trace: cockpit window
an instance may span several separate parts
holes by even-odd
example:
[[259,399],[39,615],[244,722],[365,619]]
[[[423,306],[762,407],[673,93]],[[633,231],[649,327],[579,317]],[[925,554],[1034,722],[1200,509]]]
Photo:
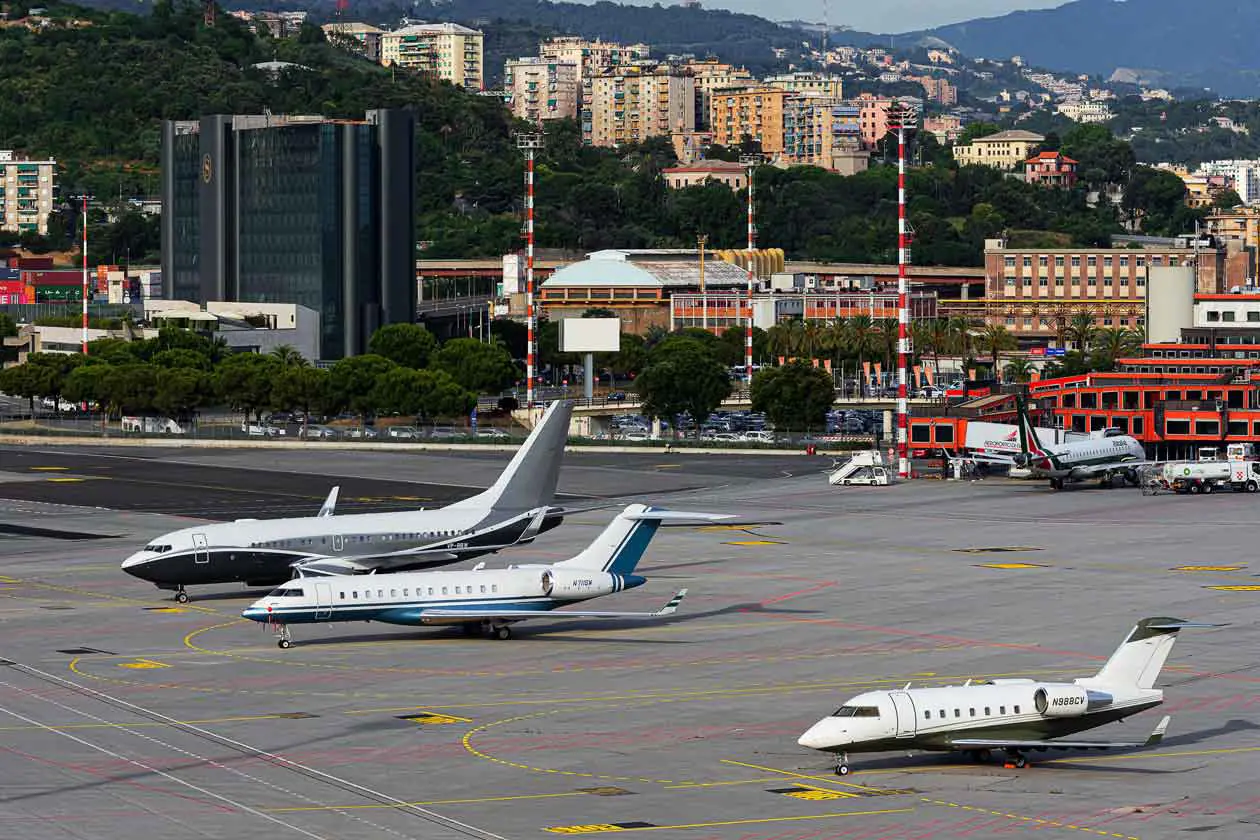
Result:
[[301,587],[280,587],[271,592],[269,597],[302,597],[304,593]]
[[144,547],[144,552],[157,553],[164,553],[172,550],[172,546],[168,545],[152,544]]
[[880,716],[878,707],[868,706],[842,706],[831,716],[836,717],[866,717],[877,718]]

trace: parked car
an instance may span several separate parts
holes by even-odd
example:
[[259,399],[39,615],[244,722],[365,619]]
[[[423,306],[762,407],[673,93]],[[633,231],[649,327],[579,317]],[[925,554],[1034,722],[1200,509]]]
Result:
[[612,401],[623,401],[627,399],[627,395],[625,391],[619,391],[621,390],[612,392],[607,395],[607,400]]
[[486,439],[507,440],[511,437],[508,433],[501,429],[496,427],[483,427],[478,429],[477,434],[478,438]]
[[271,437],[278,436],[282,431],[266,424],[251,423],[247,423],[243,421],[241,425],[241,431],[252,437],[256,436],[261,437]]
[[451,427],[434,427],[429,431],[428,438],[436,440],[447,440],[459,437],[461,434]]
[[296,436],[300,438],[324,440],[337,438],[337,430],[331,427],[317,424],[310,424],[297,430]]
[[346,430],[345,437],[355,439],[376,439],[379,435],[375,428],[368,426],[355,426]]
[[388,438],[417,440],[423,438],[423,432],[419,428],[412,426],[389,426],[387,432]]

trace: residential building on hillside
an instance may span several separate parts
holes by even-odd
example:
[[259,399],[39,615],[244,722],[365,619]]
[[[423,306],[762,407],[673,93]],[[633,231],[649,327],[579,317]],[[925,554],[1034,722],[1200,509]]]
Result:
[[820,95],[838,99],[843,98],[843,77],[828,74],[809,72],[797,72],[768,76],[763,81],[763,85],[780,88],[793,93],[803,93]]
[[55,159],[35,160],[10,150],[2,150],[0,154],[0,230],[43,235],[48,234],[48,217],[52,211],[57,189],[57,165]]
[[1025,161],[1025,179],[1028,183],[1054,187],[1067,188],[1073,187],[1077,180],[1078,162],[1056,151],[1044,151]]
[[678,66],[644,63],[607,70],[593,80],[591,108],[591,143],[597,146],[616,147],[626,143],[637,143],[650,137],[675,134],[686,135],[695,131],[695,79],[688,71]]
[[1115,115],[1103,102],[1093,101],[1069,101],[1057,105],[1056,109],[1059,114],[1079,123],[1102,123],[1111,120]]
[[951,107],[957,104],[958,98],[957,87],[947,79],[928,76],[922,76],[915,79],[924,89],[924,96],[926,100],[937,103],[946,107]]
[[859,108],[859,117],[861,129],[861,140],[863,148],[870,149],[875,147],[885,136],[888,132],[888,112],[899,100],[874,96],[870,94],[860,94],[856,101]]
[[744,189],[747,178],[747,169],[742,163],[720,160],[702,160],[694,163],[664,169],[662,173],[670,189],[680,189],[704,184],[710,181],[716,181],[735,191]]
[[557,37],[541,43],[539,49],[539,57],[548,62],[576,65],[579,94],[578,117],[584,143],[590,145],[593,141],[593,114],[592,110],[594,79],[609,69],[631,64],[648,59],[650,50],[646,44],[623,45],[618,43],[584,39],[579,37]]
[[1044,136],[1032,132],[1020,130],[1007,130],[973,140],[970,144],[953,146],[954,159],[961,165],[979,165],[1011,171],[1028,159],[1032,151],[1045,140]]
[[1246,253],[1249,264],[1248,278],[1250,282],[1245,285],[1255,285],[1257,262],[1260,258],[1260,208],[1239,207],[1229,210],[1219,210],[1207,216],[1204,223],[1204,233],[1230,247]]
[[713,142],[723,146],[737,146],[746,139],[758,141],[763,155],[773,159],[784,152],[784,104],[792,94],[780,88],[762,86],[753,88],[716,91],[713,97],[712,121]]
[[411,113],[399,109],[369,111],[364,120],[328,120],[318,116],[214,115],[195,121],[164,121],[162,129],[162,280],[165,299],[299,304],[320,314],[320,358],[332,360],[365,352],[369,337],[378,326],[414,320],[416,306],[414,189],[415,180],[414,123]]
[[426,23],[412,25],[384,33],[381,39],[381,63],[387,66],[398,66],[430,73],[457,86],[473,91],[484,90],[484,36],[482,32],[452,23]]
[[578,65],[571,63],[551,62],[538,57],[526,57],[507,61],[505,65],[505,88],[510,109],[515,117],[538,124],[550,119],[576,119],[579,111],[579,96]]
[[939,144],[946,145],[954,143],[961,134],[962,126],[962,118],[952,115],[941,115],[937,116],[925,116],[923,120],[923,130],[933,134]]
[[1224,160],[1205,162],[1199,166],[1197,173],[1207,175],[1222,175],[1229,179],[1244,205],[1260,203],[1260,160]]
[[330,42],[349,46],[372,61],[380,63],[381,59],[381,41],[385,31],[369,24],[359,22],[325,23],[321,27],[326,37]]
[[808,165],[821,167],[848,175],[866,169],[870,154],[862,149],[860,111],[859,105],[830,97],[800,95],[787,99],[784,114],[784,149],[781,161],[789,165]]
[[691,60],[685,66],[694,74],[696,93],[696,129],[700,131],[711,131],[711,118],[713,94],[715,90],[743,87],[756,87],[758,83],[747,69],[729,64],[711,58],[703,61]]
[[1213,206],[1217,200],[1224,192],[1232,187],[1232,182],[1227,176],[1219,175],[1180,174],[1186,187],[1185,203],[1190,208],[1204,208]]

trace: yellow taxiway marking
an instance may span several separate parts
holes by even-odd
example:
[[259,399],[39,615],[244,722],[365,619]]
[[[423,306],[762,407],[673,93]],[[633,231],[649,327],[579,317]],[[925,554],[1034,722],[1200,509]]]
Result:
[[473,722],[470,718],[459,717],[440,713],[426,711],[418,714],[406,717],[408,720],[418,724],[431,725],[443,725]]
[[154,669],[167,668],[172,667],[167,664],[147,659],[138,659],[130,662],[117,663],[117,667],[140,670],[147,669]]
[[45,479],[49,482],[58,483],[77,483],[85,481],[85,478],[73,477],[52,477]]
[[[982,813],[1028,823],[1043,827],[1060,828],[1128,840],[1140,840],[1132,836],[1040,818],[1032,817],[949,802],[920,796],[918,801],[928,804]],[[824,781],[829,784],[848,786],[879,792],[884,792],[878,788],[866,788],[860,785],[838,782],[826,777],[802,774],[770,767],[723,759],[723,764],[747,767],[756,770],[780,773],[788,778]]]
[[1185,566],[1174,567],[1172,571],[1199,572],[1226,572],[1239,571],[1245,568],[1245,566],[1239,565],[1183,565]]
[[1216,585],[1205,587],[1213,590],[1222,591],[1260,591],[1260,585]]
[[152,608],[146,608],[146,612],[169,614],[188,613],[188,608],[178,607],[154,607]]
[[623,826],[615,824],[597,824],[548,827],[545,831],[558,834],[574,834],[676,830],[744,825],[807,821],[835,818],[893,814],[911,812],[914,808],[900,808],[818,814],[733,820],[686,824],[640,826],[636,825]]
[[979,568],[985,568],[1007,570],[1042,568],[1046,568],[1042,565],[1038,564],[1016,563],[992,563],[988,564],[979,564]]
[[812,782],[824,782],[831,785],[878,793],[884,793],[884,789],[867,786],[854,783],[835,781],[831,778],[824,776],[807,775],[784,770],[777,768],[724,759],[720,762],[727,765],[738,766],[758,770],[764,772],[777,773],[784,777],[796,779],[801,779]]
[[62,466],[35,466],[27,468],[32,471],[64,471],[68,470],[68,467]]

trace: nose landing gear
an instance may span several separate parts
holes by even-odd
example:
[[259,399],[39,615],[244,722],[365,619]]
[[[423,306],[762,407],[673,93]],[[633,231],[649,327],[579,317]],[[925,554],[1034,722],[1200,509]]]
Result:
[[176,591],[174,598],[179,604],[185,604],[189,602],[189,597],[183,585],[179,585]]
[[847,753],[843,753],[837,761],[835,768],[835,775],[840,776],[847,776],[850,772],[850,768],[848,764],[848,757]]
[[279,648],[284,649],[290,648],[292,644],[291,635],[287,624],[276,622],[272,622],[273,630],[277,638],[277,644]]

